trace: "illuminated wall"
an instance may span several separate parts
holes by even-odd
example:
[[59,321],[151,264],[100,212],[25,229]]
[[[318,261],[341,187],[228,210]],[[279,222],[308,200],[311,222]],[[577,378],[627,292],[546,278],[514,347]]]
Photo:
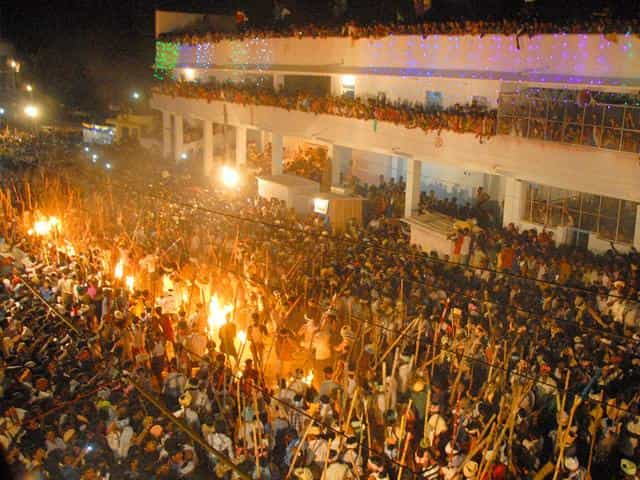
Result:
[[481,145],[473,134],[461,134],[443,131],[440,136],[383,122],[364,121],[328,115],[319,115],[270,107],[245,106],[215,101],[210,102],[154,95],[151,107],[216,122],[245,126],[313,140],[320,139],[324,142],[392,156],[400,151],[415,158],[440,165],[453,166],[466,170],[506,176],[558,187],[636,201],[640,201],[640,164],[635,154],[500,135]]
[[368,73],[412,76],[417,73],[428,76],[458,76],[471,79],[482,78],[515,81],[529,81],[633,86],[638,84],[640,41],[638,37],[618,35],[614,42],[599,34],[579,35],[555,34],[519,38],[520,50],[514,36],[490,35],[480,36],[393,36],[377,39],[330,38],[326,39],[297,38],[251,39],[181,47],[177,65],[203,67],[234,65],[251,65],[266,69],[275,65],[304,66],[336,72],[354,67],[367,69]]

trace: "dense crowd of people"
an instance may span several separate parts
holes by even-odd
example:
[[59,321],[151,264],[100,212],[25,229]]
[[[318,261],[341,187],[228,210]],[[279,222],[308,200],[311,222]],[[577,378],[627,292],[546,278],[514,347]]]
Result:
[[13,168],[18,168],[25,165],[57,159],[69,154],[74,143],[73,135],[56,132],[38,131],[37,133],[16,129],[10,129],[8,127],[0,130],[0,160],[2,166],[7,165]]
[[154,93],[176,97],[196,98],[210,101],[223,101],[247,105],[268,106],[318,114],[326,114],[365,120],[388,122],[411,129],[418,128],[427,133],[445,130],[461,133],[472,133],[482,142],[496,134],[496,111],[481,105],[472,104],[462,105],[458,104],[444,109],[425,105],[421,103],[399,102],[394,103],[373,99],[367,99],[328,95],[321,96],[308,92],[289,93],[285,91],[277,92],[271,87],[224,83],[198,84],[191,82],[175,82],[167,81],[154,88]]
[[634,15],[614,16],[605,13],[598,15],[564,16],[560,15],[552,18],[542,18],[531,12],[522,15],[493,19],[488,18],[480,19],[451,18],[438,20],[433,19],[409,21],[383,21],[375,19],[365,23],[352,20],[340,22],[315,22],[310,19],[308,23],[300,24],[288,22],[280,22],[270,25],[252,25],[250,21],[243,21],[235,32],[194,31],[167,33],[161,35],[160,40],[191,45],[220,42],[227,40],[239,40],[259,38],[313,38],[348,37],[355,40],[363,38],[379,38],[394,35],[419,35],[424,37],[432,35],[478,35],[531,36],[549,34],[602,34],[614,39],[617,34],[637,34],[640,30],[640,23]]
[[0,444],[16,478],[108,479],[240,478],[281,479],[520,479],[637,478],[639,450],[640,254],[612,249],[603,256],[558,245],[547,231],[508,229],[459,229],[450,257],[423,253],[412,247],[398,222],[380,216],[361,228],[354,224],[338,236],[320,216],[298,217],[279,202],[257,198],[250,184],[238,192],[199,186],[187,177],[147,172],[132,164],[129,170],[104,175],[78,168],[38,171],[12,178],[12,189],[2,189],[0,321],[3,354],[0,361]]

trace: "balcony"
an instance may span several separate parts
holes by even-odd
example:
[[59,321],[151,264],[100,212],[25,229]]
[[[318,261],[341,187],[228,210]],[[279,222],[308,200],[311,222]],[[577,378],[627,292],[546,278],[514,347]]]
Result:
[[510,135],[532,139],[592,147],[623,152],[640,153],[640,97],[615,94],[605,94],[611,103],[598,102],[597,97],[583,98],[585,92],[549,89],[527,89],[521,92],[500,94],[498,114],[498,134]]

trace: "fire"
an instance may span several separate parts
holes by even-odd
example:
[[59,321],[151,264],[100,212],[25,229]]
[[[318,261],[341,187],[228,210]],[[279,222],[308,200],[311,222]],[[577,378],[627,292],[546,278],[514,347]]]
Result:
[[245,343],[247,340],[247,335],[245,331],[241,330],[239,331],[238,331],[236,336],[237,340],[241,343]]
[[114,275],[116,279],[121,279],[123,276],[124,267],[124,263],[122,259],[120,259],[115,266]]
[[313,381],[314,377],[314,374],[313,369],[311,369],[308,374],[308,375],[303,378],[303,382],[307,384],[307,385],[311,385]]
[[135,279],[134,281],[134,276],[130,275],[131,276],[127,276],[125,280],[126,287],[132,292],[134,291],[134,285]]
[[234,308],[230,305],[222,305],[216,294],[211,299],[209,306],[209,314],[208,318],[209,330],[211,336],[215,330],[223,326],[227,321],[227,314],[231,312]]
[[54,230],[60,230],[61,224],[60,220],[57,217],[54,216],[39,220],[34,223],[33,229],[30,229],[28,233],[30,234],[34,233],[39,236],[43,236],[48,235]]

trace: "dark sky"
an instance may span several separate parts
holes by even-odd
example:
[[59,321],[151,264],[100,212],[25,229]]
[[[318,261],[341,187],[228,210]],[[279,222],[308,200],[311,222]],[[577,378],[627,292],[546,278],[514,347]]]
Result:
[[40,90],[66,105],[72,105],[94,110],[103,109],[107,104],[127,97],[133,88],[146,88],[152,77],[151,67],[154,54],[154,9],[207,11],[214,12],[223,8],[232,9],[233,4],[211,0],[38,0],[10,0],[0,3],[0,20],[1,36],[13,42],[23,60],[25,78],[40,86]]

